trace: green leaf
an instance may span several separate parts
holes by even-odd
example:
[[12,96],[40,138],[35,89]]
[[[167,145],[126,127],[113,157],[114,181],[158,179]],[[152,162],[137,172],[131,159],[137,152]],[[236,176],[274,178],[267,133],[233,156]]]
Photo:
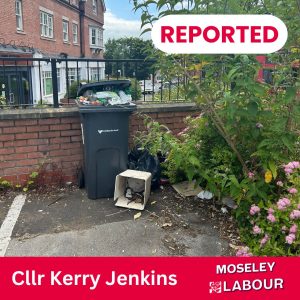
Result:
[[293,142],[286,136],[281,136],[281,140],[284,145],[291,151],[293,151]]
[[277,167],[275,163],[276,162],[271,161],[268,165],[269,165],[269,168],[272,173],[273,178],[276,179],[277,177]]
[[162,6],[166,5],[166,1],[164,0],[159,0],[157,3],[157,8],[160,9],[162,8],[160,7],[164,7]]
[[230,175],[229,178],[232,183],[237,187],[239,187],[239,183],[236,177],[234,176],[236,175]]
[[253,101],[249,103],[247,109],[248,107],[248,111],[251,116],[255,117],[257,115],[258,111],[258,106],[257,102]]
[[286,91],[285,97],[284,100],[286,104],[289,104],[290,103],[295,99],[296,95],[296,87],[288,87]]
[[140,35],[142,35],[146,33],[147,32],[151,31],[153,29],[149,28],[146,28],[146,29],[142,31]]
[[232,69],[231,69],[228,74],[228,78],[231,79],[232,79],[233,75],[239,70],[239,67],[237,67]]
[[194,156],[191,156],[188,158],[190,163],[195,166],[200,167],[200,164],[199,159]]
[[189,181],[192,181],[193,177],[195,173],[193,168],[189,168],[186,170],[186,174],[187,176]]

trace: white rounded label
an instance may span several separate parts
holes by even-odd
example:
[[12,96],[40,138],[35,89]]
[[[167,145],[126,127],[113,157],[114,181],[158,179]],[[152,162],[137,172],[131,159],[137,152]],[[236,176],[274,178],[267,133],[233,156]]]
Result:
[[285,45],[288,35],[287,29],[284,23],[277,17],[270,15],[169,15],[162,18],[155,23],[152,30],[152,39],[156,47],[164,52],[171,54],[231,54],[235,53],[244,54],[265,54],[275,52],[279,50]]

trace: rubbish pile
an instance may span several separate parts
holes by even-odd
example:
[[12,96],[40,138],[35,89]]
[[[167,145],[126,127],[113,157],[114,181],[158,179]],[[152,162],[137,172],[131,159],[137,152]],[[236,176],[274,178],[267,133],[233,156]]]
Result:
[[78,97],[77,99],[81,105],[88,105],[107,106],[131,104],[132,100],[132,98],[130,94],[126,94],[123,90],[121,90],[117,92],[109,91],[103,91],[97,92],[93,94]]

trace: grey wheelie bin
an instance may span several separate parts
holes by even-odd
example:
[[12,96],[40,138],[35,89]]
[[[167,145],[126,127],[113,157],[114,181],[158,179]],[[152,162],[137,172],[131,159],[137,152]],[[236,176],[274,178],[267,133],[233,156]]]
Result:
[[[79,110],[81,117],[82,131],[84,147],[84,180],[88,198],[92,199],[96,199],[112,197],[114,193],[114,188],[116,175],[127,169],[128,145],[128,137],[129,117],[132,112],[136,109],[136,105],[121,105],[105,106],[79,105]],[[100,91],[110,91],[123,90],[130,85],[130,80],[120,80],[116,81],[108,81],[83,85],[78,91],[78,96],[82,95],[87,91],[93,91],[94,93]]]

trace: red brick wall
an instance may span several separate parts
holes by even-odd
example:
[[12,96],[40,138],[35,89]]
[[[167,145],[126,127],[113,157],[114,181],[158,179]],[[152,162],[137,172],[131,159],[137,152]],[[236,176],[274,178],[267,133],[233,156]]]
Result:
[[[23,0],[23,32],[17,32],[16,26],[15,5],[15,1],[3,1],[0,12],[0,38],[5,39],[0,42],[7,44],[11,43],[27,45],[29,44],[35,48],[40,49],[43,53],[54,54],[66,53],[70,56],[80,57],[80,48],[79,44],[80,36],[80,31],[78,26],[78,44],[73,45],[72,21],[76,21],[79,25],[79,11],[66,5],[54,0]],[[40,6],[54,12],[54,39],[45,39],[40,36]],[[92,15],[93,21],[89,18],[85,17],[85,43],[87,44],[85,52],[86,57],[93,57],[92,52],[88,46],[89,41],[88,24],[98,22],[103,25],[103,10],[99,2],[98,16]],[[69,18],[69,37],[70,43],[63,43],[62,16]],[[89,7],[86,11],[90,16]],[[101,55],[97,57],[101,59]],[[90,0],[86,3],[92,2]]]
[[[28,179],[28,175],[35,171],[39,170],[41,166],[55,164],[62,173],[63,178],[65,182],[69,181],[76,182],[76,178],[77,168],[82,166],[83,158],[83,151],[80,121],[78,114],[74,112],[74,117],[59,117],[58,113],[53,117],[49,117],[37,119],[0,120],[0,177],[5,178],[15,183],[25,184]],[[186,111],[180,112],[146,112],[147,115],[165,125],[176,134],[186,127],[183,120],[186,116],[196,114],[196,112]],[[134,113],[130,118],[129,126],[130,136],[129,144],[132,146],[133,137],[136,132],[145,130],[143,118],[140,113]],[[48,172],[51,174],[51,166]]]
[[0,121],[0,176],[16,183],[25,183],[28,178],[28,174],[38,170],[42,165],[54,163],[57,167],[63,171],[63,177],[65,181],[74,181],[76,173],[77,167],[82,165],[83,156],[80,122],[79,117],[64,117],[60,118],[48,118],[36,120],[35,119],[13,120],[4,120]]

